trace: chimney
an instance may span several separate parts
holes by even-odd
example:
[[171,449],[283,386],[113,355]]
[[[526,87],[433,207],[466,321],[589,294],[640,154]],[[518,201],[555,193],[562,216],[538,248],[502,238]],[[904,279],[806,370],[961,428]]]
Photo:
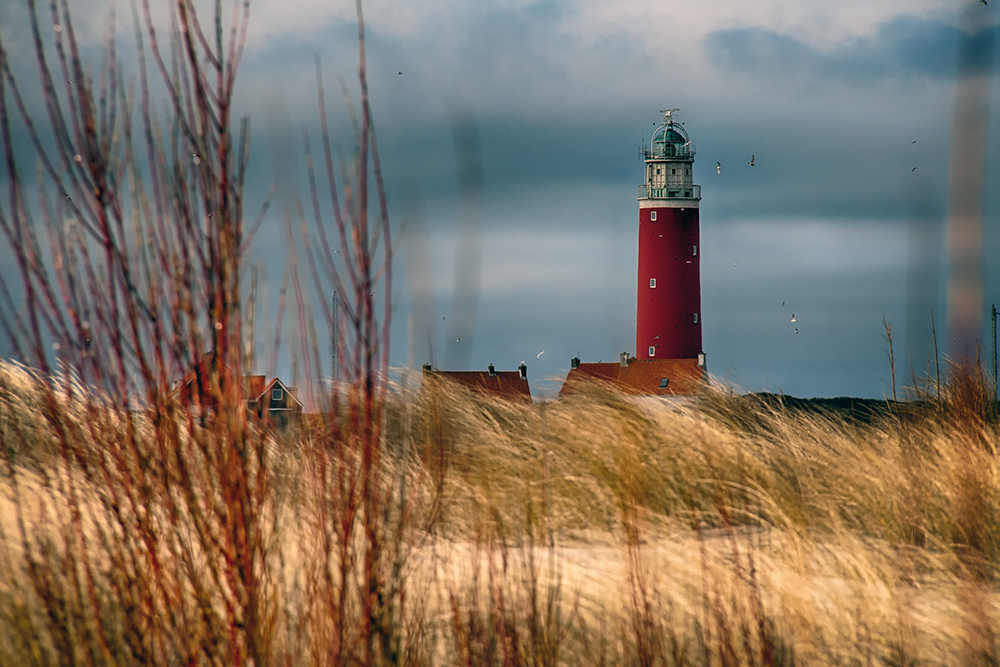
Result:
[[706,366],[706,354],[703,352],[699,352],[697,359],[698,359],[697,366],[704,369]]
[[580,360],[579,357],[573,357],[571,360],[571,369],[574,370],[578,368],[580,364]]
[[620,367],[627,368],[630,362],[629,356],[629,352],[622,352],[620,355]]
[[491,363],[488,367],[488,371],[489,377],[495,377],[496,375],[495,366]]
[[523,363],[518,366],[519,377],[523,380],[527,380],[527,366]]
[[423,374],[425,375],[429,374],[432,370],[432,367],[430,363],[425,363],[423,366]]

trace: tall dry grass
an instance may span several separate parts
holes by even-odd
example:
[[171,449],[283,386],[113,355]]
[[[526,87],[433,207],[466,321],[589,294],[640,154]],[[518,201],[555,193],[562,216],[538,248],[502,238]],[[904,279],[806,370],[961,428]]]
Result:
[[[260,492],[260,613],[227,627],[235,590],[226,587],[225,541],[210,551],[197,533],[214,527],[210,516],[182,508],[239,505],[221,496],[211,476],[165,482],[141,515],[114,506],[113,491],[87,478],[85,458],[59,464],[57,442],[38,408],[43,381],[9,365],[3,368],[4,441],[36,453],[33,458],[8,450],[2,518],[4,662],[226,662],[233,657],[224,632],[266,631],[253,662],[407,664],[943,664],[988,662],[994,605],[993,571],[997,560],[996,432],[972,377],[955,376],[942,403],[901,419],[892,410],[870,423],[788,409],[750,397],[708,393],[689,405],[644,403],[597,389],[567,400],[528,406],[496,401],[449,387],[417,398],[389,394],[378,471],[384,493],[378,514],[365,522],[366,508],[330,481],[361,491],[363,452],[316,447],[324,436],[310,426],[280,443],[266,435],[269,486]],[[146,478],[171,475],[151,460],[140,465]],[[172,497],[191,492],[212,500],[185,505]],[[99,460],[106,443],[94,439],[87,456]],[[156,430],[142,422],[133,431],[151,438]]]

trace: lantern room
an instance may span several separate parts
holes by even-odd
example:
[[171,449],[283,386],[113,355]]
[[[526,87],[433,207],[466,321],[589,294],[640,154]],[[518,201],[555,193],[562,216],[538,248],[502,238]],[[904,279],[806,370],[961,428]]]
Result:
[[639,186],[638,199],[667,199],[696,200],[700,199],[700,186],[694,184],[692,172],[695,151],[691,141],[683,125],[673,120],[672,115],[678,108],[661,111],[664,115],[663,120],[652,136],[650,149],[643,149],[645,165],[645,182]]

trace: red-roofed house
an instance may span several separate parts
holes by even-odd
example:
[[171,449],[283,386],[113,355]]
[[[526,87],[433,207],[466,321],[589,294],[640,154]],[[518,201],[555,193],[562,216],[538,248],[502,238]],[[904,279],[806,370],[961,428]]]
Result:
[[[303,404],[297,397],[297,387],[287,387],[279,378],[273,378],[270,382],[264,383],[265,376],[251,376],[248,378],[247,407],[248,413],[254,414],[262,421],[269,422],[279,430],[300,423],[303,408]],[[262,389],[256,393],[256,389],[263,384]]]
[[[248,412],[280,429],[299,422],[303,406],[296,396],[296,387],[288,387],[278,378],[267,381],[265,375],[250,375],[235,381],[235,389],[246,402]],[[220,362],[215,352],[207,352],[184,378],[175,384],[173,396],[184,406],[205,419],[218,410],[217,396],[223,385],[234,382],[234,375],[226,364]]]
[[581,363],[577,357],[572,360],[571,366],[560,392],[560,397],[573,394],[574,385],[585,382],[601,382],[623,393],[638,396],[691,396],[699,393],[707,379],[704,363],[700,358],[688,359],[636,359],[623,352],[619,363]]
[[[219,360],[216,351],[209,351],[203,355],[189,372],[179,381],[175,383],[172,396],[186,408],[202,416],[217,412],[219,392],[227,385],[233,383],[234,377],[229,368]],[[239,382],[236,389],[241,390]]]
[[463,387],[475,393],[517,402],[532,403],[529,385],[527,378],[527,367],[523,363],[519,366],[517,371],[496,371],[493,365],[489,365],[487,371],[444,371],[434,370],[428,363],[423,368],[424,385],[439,381],[451,382]]

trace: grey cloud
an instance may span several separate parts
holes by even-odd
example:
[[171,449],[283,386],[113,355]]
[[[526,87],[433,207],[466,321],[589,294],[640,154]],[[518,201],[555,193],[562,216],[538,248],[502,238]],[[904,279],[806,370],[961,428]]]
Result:
[[[799,75],[867,84],[914,76],[940,79],[954,76],[957,65],[956,55],[961,35],[960,28],[941,20],[902,16],[880,25],[874,34],[841,45],[830,51],[820,50],[793,36],[762,27],[748,27],[713,31],[704,38],[703,43],[711,62],[718,67],[731,70],[764,72],[773,76]],[[988,67],[992,54],[987,33],[981,32],[970,37],[967,60],[974,67]]]

